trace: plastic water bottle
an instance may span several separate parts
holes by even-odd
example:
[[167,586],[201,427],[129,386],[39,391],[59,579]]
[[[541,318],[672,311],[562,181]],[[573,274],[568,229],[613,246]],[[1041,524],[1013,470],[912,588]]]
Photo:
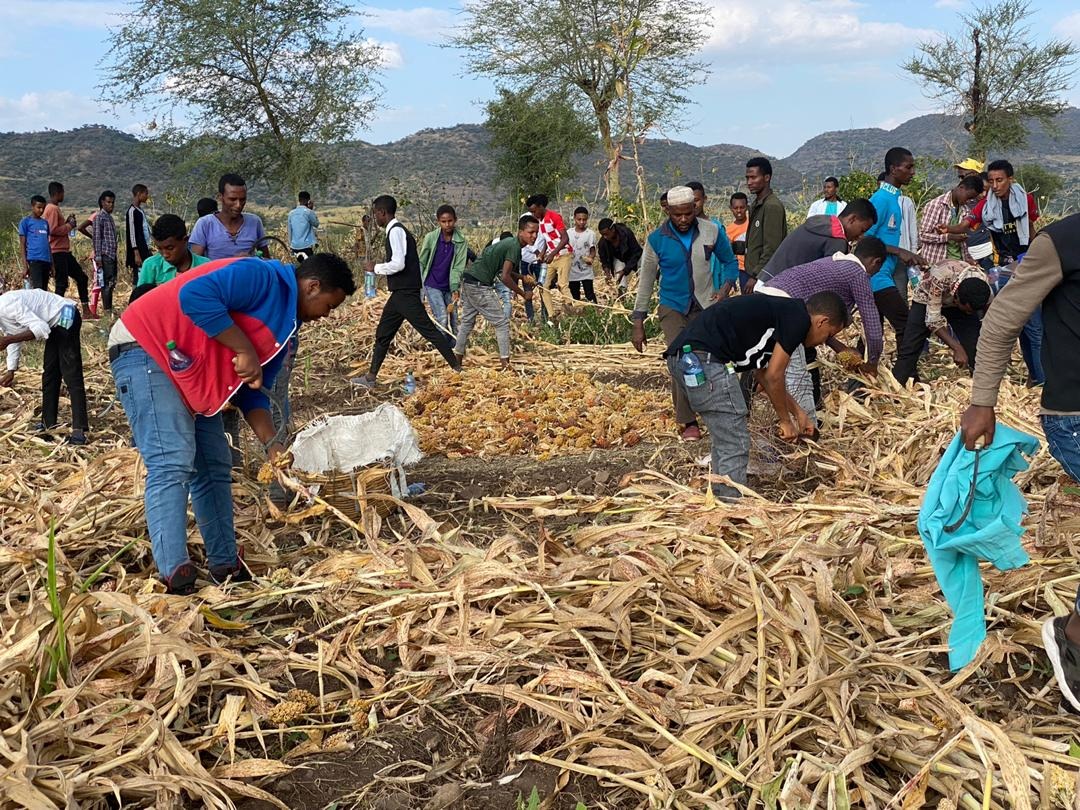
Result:
[[907,272],[909,283],[912,289],[916,289],[922,278],[921,272],[917,267],[909,266]]
[[365,294],[368,299],[376,297],[376,274],[372,271],[365,271]]
[[184,371],[192,365],[193,360],[177,348],[176,341],[168,341],[166,344],[170,369],[176,372]]
[[31,283],[29,278],[24,278],[23,285],[23,289],[26,290],[30,290],[31,288]]
[[683,346],[683,354],[679,361],[679,364],[685,386],[689,388],[701,386],[705,383],[705,375],[703,367],[698,357],[693,353],[691,345],[688,344]]
[[414,374],[411,370],[407,372],[404,383],[404,392],[407,397],[415,394],[417,388]]

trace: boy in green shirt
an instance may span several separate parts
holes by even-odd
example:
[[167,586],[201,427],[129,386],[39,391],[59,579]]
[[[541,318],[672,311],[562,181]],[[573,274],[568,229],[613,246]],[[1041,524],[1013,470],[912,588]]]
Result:
[[455,349],[459,362],[463,361],[468,339],[478,316],[481,315],[495,328],[502,369],[510,368],[510,336],[509,319],[493,284],[497,277],[515,293],[530,302],[534,293],[522,289],[520,269],[522,247],[535,243],[540,223],[531,213],[520,217],[517,235],[507,237],[487,247],[470,267],[463,273],[459,292],[455,293],[455,298],[460,300],[461,310],[460,324]]
[[172,214],[164,214],[155,221],[151,229],[151,234],[158,252],[144,260],[139,271],[136,287],[146,284],[160,284],[172,280],[177,275],[209,261],[206,257],[192,253],[189,248],[186,224],[179,216]]

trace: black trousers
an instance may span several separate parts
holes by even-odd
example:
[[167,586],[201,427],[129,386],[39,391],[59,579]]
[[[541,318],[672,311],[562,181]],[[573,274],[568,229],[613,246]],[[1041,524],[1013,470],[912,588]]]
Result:
[[420,289],[394,290],[384,306],[375,334],[375,342],[369,374],[376,377],[398,331],[404,322],[408,321],[421,336],[434,346],[452,367],[457,365],[457,360],[454,354],[452,338],[440,330],[431,319],[423,303]]
[[[918,380],[917,364],[926,341],[932,333],[925,323],[926,305],[919,303],[913,303],[911,309],[904,335],[898,346],[897,357],[892,372],[894,376],[902,385],[912,378]],[[946,307],[941,310],[943,315],[967,354],[969,359],[969,374],[974,367],[977,344],[981,328],[981,321],[977,315],[966,313],[954,307]]]
[[594,282],[591,278],[586,280],[576,281],[573,280],[569,281],[569,287],[572,297],[576,300],[581,300],[582,288],[584,291],[585,299],[596,304],[597,298],[594,289]]
[[116,258],[103,257],[99,260],[102,273],[102,278],[101,299],[105,310],[111,312],[113,308],[113,294],[117,281],[118,271]]
[[895,332],[898,345],[902,340],[905,333],[909,315],[907,304],[899,291],[894,285],[883,290],[873,293],[875,304],[882,318],[882,324],[886,321],[891,325]]
[[72,425],[75,430],[88,430],[88,411],[82,363],[80,338],[81,318],[77,309],[71,326],[66,328],[58,326],[52,328],[45,344],[44,350],[42,380],[42,422],[46,430],[57,425],[61,379],[67,386],[72,409]]
[[31,285],[34,289],[48,290],[48,285],[52,267],[51,262],[33,260],[28,263],[29,276]]
[[70,252],[58,252],[52,254],[53,266],[55,277],[55,290],[57,295],[64,296],[68,287],[69,279],[73,279],[77,286],[80,300],[85,306],[89,301],[89,278],[81,266]]

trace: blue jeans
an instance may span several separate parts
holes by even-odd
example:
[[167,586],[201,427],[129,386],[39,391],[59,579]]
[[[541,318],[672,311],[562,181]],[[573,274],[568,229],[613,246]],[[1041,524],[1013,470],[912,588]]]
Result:
[[1060,463],[1067,474],[1080,484],[1080,416],[1044,415],[1040,418],[1050,453]]
[[117,393],[132,428],[137,447],[147,469],[145,488],[145,512],[155,564],[163,577],[171,576],[180,565],[189,562],[187,547],[187,505],[189,495],[210,566],[237,564],[237,556],[231,487],[231,455],[220,414],[213,417],[192,416],[170,379],[143,349],[135,348],[121,354],[111,365]]
[[512,302],[513,294],[512,290],[508,287],[497,277],[494,281],[494,288],[496,293],[502,301],[505,316],[508,321],[511,319],[512,311]]
[[448,307],[453,301],[453,293],[448,290],[445,291],[425,286],[423,291],[434,321],[447,329],[456,336],[457,328],[457,314],[456,309],[448,313]]
[[[1043,326],[1041,305],[1033,313],[1024,327],[1020,337],[1020,345],[1023,358],[1029,374],[1029,379],[1032,384],[1040,385],[1046,381],[1041,361],[1041,349],[1043,333]],[[998,277],[994,285],[995,294],[999,293],[1011,279],[1011,274],[1006,271],[999,269]]]
[[[542,266],[540,263],[532,263],[524,261],[520,261],[520,269],[519,271],[521,275],[530,275],[538,279]],[[525,300],[524,305],[525,315],[531,324],[535,318],[535,312],[534,305],[532,300]],[[522,282],[522,287],[524,292],[532,291],[536,287],[536,283],[528,283]]]

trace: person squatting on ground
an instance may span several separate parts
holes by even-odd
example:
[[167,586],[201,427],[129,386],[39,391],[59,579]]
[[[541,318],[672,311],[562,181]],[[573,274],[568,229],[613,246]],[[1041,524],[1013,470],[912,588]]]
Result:
[[500,278],[507,287],[528,303],[534,295],[522,287],[521,260],[522,249],[536,241],[540,222],[532,215],[526,214],[519,219],[517,235],[508,236],[485,248],[479,257],[463,274],[459,297],[461,309],[459,329],[455,348],[458,366],[463,363],[469,337],[478,316],[482,316],[495,329],[502,370],[509,368],[511,351],[509,319],[494,286],[495,278]]
[[[961,418],[961,431],[966,449],[974,450],[979,442],[993,443],[996,424],[996,408],[1001,383],[1007,371],[1015,342],[1035,310],[1041,306],[1046,339],[1042,345],[1042,363],[1046,378],[1041,400],[1041,422],[1050,453],[1074,481],[1080,483],[1080,369],[1077,359],[1080,354],[1080,214],[1073,214],[1043,228],[1032,240],[1028,252],[1011,282],[1001,290],[983,320],[972,382],[971,404]],[[1059,688],[1074,712],[1080,712],[1080,590],[1070,615],[1045,620],[1041,635]]]
[[[766,295],[747,295],[725,299],[708,308],[671,341],[665,353],[670,373],[708,429],[712,446],[712,474],[729,477],[735,484],[746,485],[751,441],[748,422],[748,409],[737,372],[753,371],[777,413],[780,437],[787,442],[814,433],[813,423],[785,387],[786,369],[793,354],[802,346],[815,348],[848,326],[850,313],[840,297],[831,291],[812,295],[807,301]],[[705,378],[690,386],[683,376],[679,360],[688,345],[702,363]],[[714,494],[727,498],[738,498],[739,490],[719,482],[712,486]]]
[[[198,575],[187,550],[187,505],[189,496],[206,552],[210,578],[217,583],[251,579],[238,553],[233,522],[230,449],[220,413],[230,401],[240,409],[272,461],[283,451],[266,390],[272,386],[299,325],[325,317],[356,290],[348,263],[333,254],[317,254],[298,268],[253,258],[236,258],[209,262],[147,292],[128,306],[109,334],[109,356],[118,398],[124,409],[146,469],[145,512],[155,565],[170,594],[192,594]],[[181,355],[170,354],[170,342]]]
[[415,238],[396,217],[397,203],[393,196],[381,195],[373,200],[372,209],[375,223],[386,231],[386,261],[378,264],[368,260],[365,266],[365,271],[385,276],[390,295],[385,304],[376,329],[373,352],[369,372],[352,379],[353,384],[369,388],[375,386],[378,373],[400,328],[406,321],[441,354],[452,369],[460,369],[460,362],[453,352],[454,339],[439,329],[429,316],[421,297],[423,275]]
[[[719,235],[717,226],[710,220],[697,217],[694,191],[687,186],[676,186],[667,191],[668,219],[648,236],[641,263],[636,301],[632,316],[632,344],[641,353],[646,343],[644,326],[654,289],[659,284],[657,315],[666,343],[670,343],[712,303],[717,292],[713,285],[712,254]],[[702,435],[694,412],[686,398],[685,392],[674,375],[671,380],[671,391],[676,421],[683,441],[699,441]]]
[[88,412],[82,362],[80,337],[81,321],[78,309],[73,301],[43,290],[13,290],[0,296],[0,349],[7,349],[7,369],[0,377],[0,387],[11,387],[20,362],[21,343],[38,339],[45,342],[41,382],[42,390],[42,419],[36,429],[48,439],[46,432],[57,426],[61,381],[67,386],[72,409],[72,432],[66,441],[75,445],[86,445],[85,432],[88,428]]

